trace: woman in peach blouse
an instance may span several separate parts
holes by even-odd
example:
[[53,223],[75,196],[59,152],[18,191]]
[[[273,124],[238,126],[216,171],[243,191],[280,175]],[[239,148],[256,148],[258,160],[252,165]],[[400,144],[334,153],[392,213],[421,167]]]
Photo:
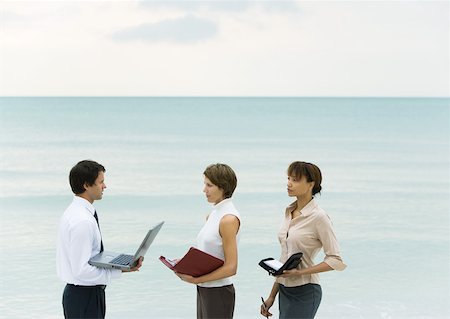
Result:
[[[293,253],[303,252],[302,260],[299,266],[295,269],[284,271],[282,275],[277,277],[269,296],[262,304],[260,312],[265,317],[273,316],[268,310],[274,303],[276,296],[279,295],[279,319],[294,318],[314,318],[321,301],[322,293],[318,273],[334,270],[343,270],[346,266],[343,262],[340,254],[339,247],[329,216],[314,200],[314,196],[321,191],[321,185],[322,177],[320,169],[312,163],[300,162],[292,162],[287,171],[288,178],[287,187],[289,197],[297,197],[295,201],[286,208],[284,220],[279,231],[278,236],[281,247],[281,255],[280,260],[283,264]],[[315,264],[313,260],[322,248],[326,256],[322,262]]]

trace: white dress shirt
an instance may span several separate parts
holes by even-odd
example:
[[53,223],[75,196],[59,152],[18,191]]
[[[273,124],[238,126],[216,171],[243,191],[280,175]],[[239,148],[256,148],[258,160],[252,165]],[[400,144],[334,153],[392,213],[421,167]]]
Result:
[[100,268],[88,264],[89,259],[100,252],[101,235],[96,221],[94,217],[95,208],[90,202],[79,196],[75,196],[72,202],[61,217],[58,229],[56,262],[57,270],[57,274],[60,279],[66,283],[85,286],[106,285],[114,278],[121,276],[121,270]]

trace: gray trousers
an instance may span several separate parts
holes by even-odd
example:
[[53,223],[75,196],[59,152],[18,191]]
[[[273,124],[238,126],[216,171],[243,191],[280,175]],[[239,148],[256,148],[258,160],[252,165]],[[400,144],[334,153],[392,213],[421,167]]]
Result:
[[280,284],[279,287],[279,319],[313,319],[321,303],[322,293],[321,286],[317,284],[310,284],[294,287],[286,287]]
[[221,287],[201,287],[197,286],[197,319],[229,319],[233,318],[234,309],[235,305],[235,291],[233,285],[229,285]]

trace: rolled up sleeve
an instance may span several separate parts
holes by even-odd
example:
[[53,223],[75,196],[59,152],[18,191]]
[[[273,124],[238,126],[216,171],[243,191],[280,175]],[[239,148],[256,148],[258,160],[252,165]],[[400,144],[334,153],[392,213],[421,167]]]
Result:
[[342,257],[341,257],[339,245],[335,234],[332,225],[331,221],[326,214],[317,225],[318,229],[317,230],[319,236],[319,240],[321,241],[325,255],[324,262],[334,269],[340,271],[344,270],[347,266],[343,261]]

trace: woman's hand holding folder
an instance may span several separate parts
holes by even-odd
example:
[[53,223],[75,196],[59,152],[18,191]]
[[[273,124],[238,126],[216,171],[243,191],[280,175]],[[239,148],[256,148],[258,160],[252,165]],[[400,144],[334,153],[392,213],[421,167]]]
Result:
[[264,269],[269,272],[269,275],[276,276],[284,277],[291,276],[296,273],[296,269],[299,265],[303,254],[301,251],[290,256],[284,264],[279,261],[272,258],[267,258],[263,259],[259,262],[259,266],[260,266]]
[[197,277],[195,277],[188,275],[175,272],[175,273],[180,279],[189,283],[195,284],[199,284],[200,282]]
[[[193,277],[198,277],[209,273],[215,270],[220,267],[224,264],[223,260],[222,260],[193,247],[191,247],[184,257],[180,259],[176,259],[172,260],[168,259],[163,256],[160,256],[160,261],[169,268],[179,274],[184,274],[189,275]],[[192,282],[192,280],[186,277],[184,278],[188,279],[184,281]]]

